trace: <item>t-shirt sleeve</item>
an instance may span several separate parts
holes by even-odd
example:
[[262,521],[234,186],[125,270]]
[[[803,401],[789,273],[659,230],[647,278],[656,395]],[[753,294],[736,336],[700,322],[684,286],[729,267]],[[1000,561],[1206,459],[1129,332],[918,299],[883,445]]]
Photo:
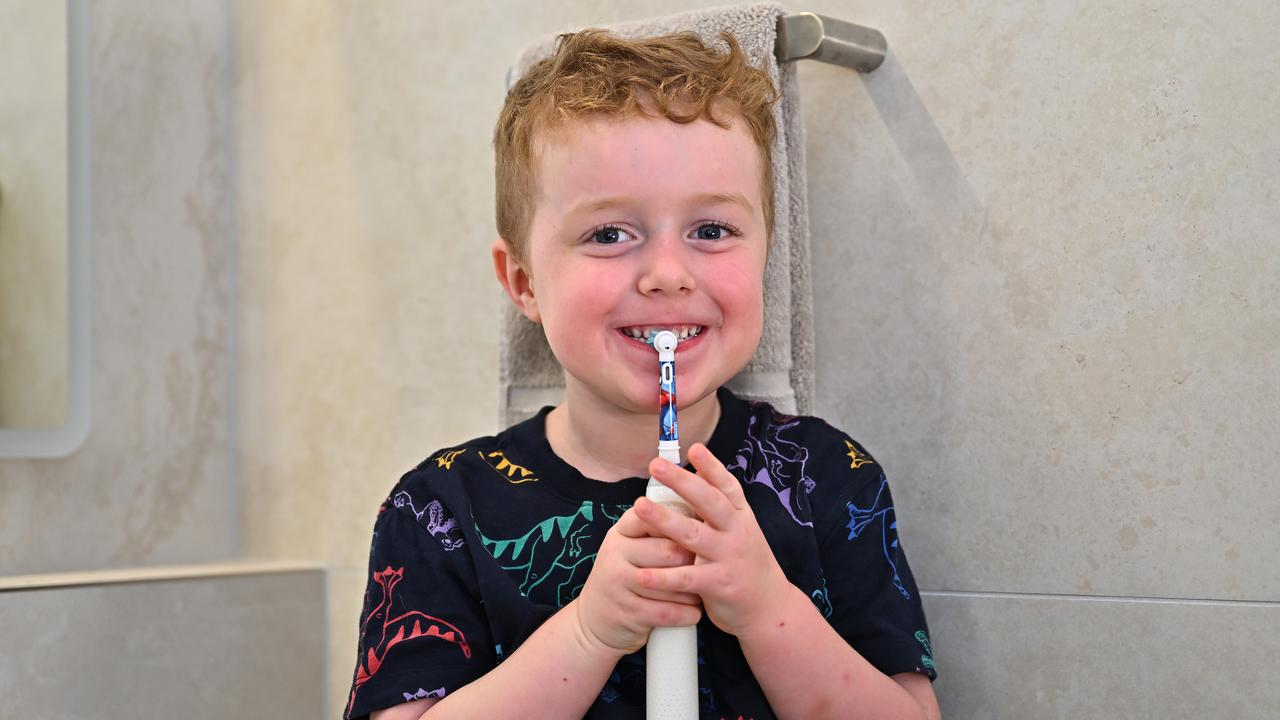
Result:
[[376,520],[370,554],[369,573],[360,622],[357,665],[344,716],[349,720],[368,717],[370,712],[422,698],[439,698],[484,675],[496,662],[465,540],[454,519],[441,501],[418,491],[405,490],[402,483],[384,503]]
[[826,592],[816,592],[814,600],[837,632],[872,665],[887,675],[915,671],[936,679],[927,625],[920,597],[898,534],[894,502],[882,468],[858,443],[842,437],[840,451],[824,457],[822,507],[816,514],[818,539]]

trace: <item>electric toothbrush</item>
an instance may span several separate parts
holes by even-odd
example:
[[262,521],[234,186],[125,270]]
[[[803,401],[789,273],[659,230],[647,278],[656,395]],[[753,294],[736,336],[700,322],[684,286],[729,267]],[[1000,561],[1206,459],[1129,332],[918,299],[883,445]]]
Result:
[[[681,627],[656,627],[651,630],[646,649],[646,720],[696,720],[698,716],[698,683],[696,626]],[[679,337],[669,329],[650,333],[646,340],[659,354],[659,457],[680,467],[680,455],[675,380],[675,352]],[[688,517],[695,517],[693,511],[679,495],[651,476],[646,489],[646,497],[654,502],[668,507]]]

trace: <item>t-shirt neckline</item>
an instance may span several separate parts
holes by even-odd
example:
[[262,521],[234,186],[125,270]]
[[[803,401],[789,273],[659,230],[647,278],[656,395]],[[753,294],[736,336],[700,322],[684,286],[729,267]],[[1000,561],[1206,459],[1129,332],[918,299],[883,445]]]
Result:
[[[616,504],[630,504],[645,493],[648,477],[626,478],[613,483],[588,478],[554,452],[546,436],[545,419],[554,406],[544,406],[535,415],[511,428],[511,444],[528,467],[536,469],[539,480],[560,495],[574,501],[592,501]],[[748,412],[747,403],[722,386],[717,392],[721,412],[715,428],[707,443],[708,450],[723,462],[728,462],[739,448],[735,445],[745,436]],[[657,420],[655,412],[655,456],[656,452]],[[686,469],[693,470],[692,465],[686,464]]]

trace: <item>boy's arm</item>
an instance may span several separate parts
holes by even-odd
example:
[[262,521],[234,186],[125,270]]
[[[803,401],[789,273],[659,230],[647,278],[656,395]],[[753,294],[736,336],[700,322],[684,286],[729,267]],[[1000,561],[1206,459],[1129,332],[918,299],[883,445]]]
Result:
[[593,703],[624,653],[588,637],[578,617],[579,599],[575,599],[547,620],[503,662],[479,679],[446,696],[422,717],[432,720],[460,717],[507,717],[513,712],[513,700],[519,703],[518,716],[529,718],[555,718],[582,717]]
[[738,640],[755,677],[763,689],[770,704],[779,718],[901,718],[939,720],[940,711],[929,679],[920,673],[903,673],[890,677],[881,673],[851,647],[820,614],[813,602],[796,586],[788,584],[788,590],[770,618],[739,634]]

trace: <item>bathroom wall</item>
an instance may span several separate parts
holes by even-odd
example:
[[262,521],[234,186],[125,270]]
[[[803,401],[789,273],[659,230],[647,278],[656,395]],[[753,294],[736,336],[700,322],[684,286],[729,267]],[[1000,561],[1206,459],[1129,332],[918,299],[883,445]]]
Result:
[[251,569],[227,566],[215,572],[80,573],[68,584],[68,574],[38,578],[27,588],[14,580],[0,579],[0,698],[0,717],[52,720],[175,718],[202,720],[265,716],[301,720],[335,716],[324,711],[323,623],[323,573],[317,569],[277,567]]
[[115,0],[92,3],[92,208],[91,427],[83,447],[60,460],[0,460],[0,576],[218,560],[236,555],[232,368],[234,259],[228,162],[231,158],[230,65],[227,7],[215,3],[153,4]]
[[[226,2],[151,3],[139,0],[105,0],[75,4],[91,12],[92,218],[92,421],[87,440],[73,454],[58,460],[0,460],[0,698],[0,718],[223,718],[270,712],[271,717],[311,719],[324,713],[326,632],[323,569],[294,563],[242,563],[239,548],[234,364],[235,270],[230,8]],[[37,46],[43,41],[30,26],[0,25],[0,36],[25,31]],[[0,94],[15,87],[0,78]],[[23,69],[4,65],[0,75]],[[66,33],[59,20],[50,31]]]

